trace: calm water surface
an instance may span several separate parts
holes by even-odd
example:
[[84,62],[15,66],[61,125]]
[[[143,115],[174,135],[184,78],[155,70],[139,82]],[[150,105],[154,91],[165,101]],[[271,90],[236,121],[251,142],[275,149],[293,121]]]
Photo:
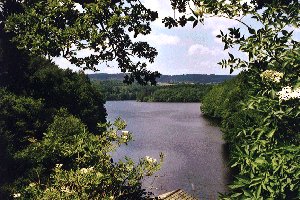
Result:
[[228,184],[229,174],[226,164],[224,145],[219,128],[213,125],[202,116],[198,103],[149,103],[130,101],[109,101],[105,104],[108,115],[108,120],[112,121],[119,116],[127,122],[127,130],[133,132],[134,141],[123,147],[118,151],[116,157],[121,158],[126,155],[136,160],[147,155],[158,159],[161,151],[165,156],[164,162],[160,171],[155,174],[157,176],[149,178],[144,181],[144,187],[156,194],[160,194],[169,191],[181,188],[201,199],[216,199],[219,192],[226,192],[226,184]]

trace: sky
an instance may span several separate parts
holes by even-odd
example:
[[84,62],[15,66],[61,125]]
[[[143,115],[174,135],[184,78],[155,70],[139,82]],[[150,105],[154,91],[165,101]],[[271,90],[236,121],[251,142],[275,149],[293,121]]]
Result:
[[[222,18],[212,17],[205,20],[204,25],[200,24],[194,28],[192,28],[192,24],[190,23],[183,27],[169,29],[164,26],[162,19],[167,16],[173,16],[174,12],[171,7],[169,0],[143,0],[144,5],[154,11],[158,11],[159,19],[153,22],[151,26],[152,30],[151,34],[144,36],[140,36],[136,39],[147,42],[158,50],[158,55],[153,64],[148,65],[148,69],[154,71],[158,71],[162,74],[168,75],[189,74],[229,74],[229,69],[223,69],[217,63],[223,59],[228,57],[228,52],[223,50],[223,45],[220,39],[215,37],[220,33],[220,30],[226,31],[230,27],[238,27],[242,28],[243,25],[234,20]],[[62,68],[70,68],[76,71],[80,70],[80,68],[71,65],[68,61],[60,57],[58,58],[54,58],[54,62]],[[98,72],[96,73],[120,73],[120,70],[117,66],[109,68],[104,66],[97,66]],[[237,56],[246,59],[247,57],[245,54],[241,53],[235,49],[230,52]],[[94,73],[91,71],[86,71],[86,73]],[[239,71],[235,71],[234,74],[240,73]],[[257,26],[254,23],[253,26]]]

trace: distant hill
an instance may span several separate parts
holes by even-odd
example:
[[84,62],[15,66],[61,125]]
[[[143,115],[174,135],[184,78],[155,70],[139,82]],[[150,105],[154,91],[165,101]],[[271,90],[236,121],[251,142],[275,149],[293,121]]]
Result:
[[[163,75],[158,79],[156,80],[160,83],[219,83],[232,78],[235,76],[233,75],[229,75],[201,74],[184,74],[182,75]],[[94,74],[90,74],[88,75],[91,80],[102,80],[100,81],[109,80],[118,80],[122,81],[124,79],[124,75],[123,73],[113,74],[101,73],[98,73]]]

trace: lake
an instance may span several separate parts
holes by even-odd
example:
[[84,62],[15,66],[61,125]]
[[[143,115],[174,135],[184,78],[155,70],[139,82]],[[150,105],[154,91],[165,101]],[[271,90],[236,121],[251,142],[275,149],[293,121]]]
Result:
[[150,156],[158,159],[161,151],[164,155],[164,162],[161,170],[152,177],[144,180],[143,184],[145,188],[157,194],[163,193],[180,188],[197,197],[203,199],[216,199],[219,192],[226,192],[230,174],[227,166],[225,146],[219,128],[211,124],[208,120],[204,118],[200,111],[200,103],[152,103],[129,101],[108,101],[105,106],[108,114],[108,120],[112,121],[119,116],[127,122],[127,130],[133,133],[134,141],[130,142],[127,146],[122,146],[116,153],[116,158],[121,158],[127,155],[135,160],[145,156]]

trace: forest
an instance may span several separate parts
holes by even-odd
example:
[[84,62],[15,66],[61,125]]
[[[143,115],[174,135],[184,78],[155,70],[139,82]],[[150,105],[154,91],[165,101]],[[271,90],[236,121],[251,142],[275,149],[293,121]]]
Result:
[[[55,57],[63,57],[82,70],[95,70],[100,65],[108,66],[116,65],[125,76],[123,81],[130,84],[135,83],[146,86],[151,94],[142,95],[141,100],[153,101],[160,100],[173,101],[170,95],[179,95],[173,100],[181,99],[186,89],[193,91],[200,86],[200,92],[188,99],[198,98],[202,101],[201,110],[206,115],[221,120],[221,127],[224,138],[229,147],[229,166],[235,172],[227,194],[220,194],[219,199],[300,199],[300,45],[294,34],[300,27],[300,4],[298,0],[228,0],[213,1],[203,0],[169,0],[175,14],[161,19],[165,27],[170,29],[188,26],[195,27],[205,23],[207,18],[220,17],[232,19],[244,28],[228,27],[227,31],[221,31],[216,37],[221,40],[229,57],[218,62],[221,67],[229,69],[231,73],[237,70],[241,71],[238,76],[221,84],[213,85],[209,91],[206,85],[186,86],[188,85],[160,86],[152,90],[161,74],[157,71],[151,71],[146,67],[154,61],[159,52],[146,42],[131,39],[152,33],[151,23],[158,19],[158,13],[147,8],[138,0],[98,0],[82,1],[56,0],[51,1],[41,0],[37,1],[1,0],[0,6],[0,177],[0,199],[148,199],[151,194],[142,187],[142,181],[144,177],[153,175],[160,168],[164,156],[157,160],[147,156],[135,162],[130,158],[120,161],[113,160],[112,154],[116,149],[132,140],[132,133],[126,131],[126,123],[119,118],[114,122],[106,122],[105,98],[109,96],[94,83],[84,73],[61,69],[50,60]],[[234,48],[247,57],[246,59],[231,52]],[[253,26],[246,21],[254,20],[260,26]],[[87,51],[91,53],[78,56],[78,51]],[[122,85],[118,90],[132,91]]]
[[205,94],[209,91],[212,86],[211,84],[172,84],[152,86],[150,85],[141,85],[135,84],[127,85],[120,81],[113,80],[107,81],[95,81],[91,81],[101,92],[106,100],[134,100],[142,102],[200,102]]
[[[156,79],[158,83],[166,83],[173,84],[186,83],[191,84],[195,83],[200,84],[205,84],[220,83],[226,80],[232,79],[236,75],[225,75],[205,74],[193,74],[173,75],[166,75],[162,74]],[[88,74],[89,78],[92,80],[104,81],[113,80],[123,81],[125,75],[121,73],[117,74],[96,73],[95,73],[91,74]]]

